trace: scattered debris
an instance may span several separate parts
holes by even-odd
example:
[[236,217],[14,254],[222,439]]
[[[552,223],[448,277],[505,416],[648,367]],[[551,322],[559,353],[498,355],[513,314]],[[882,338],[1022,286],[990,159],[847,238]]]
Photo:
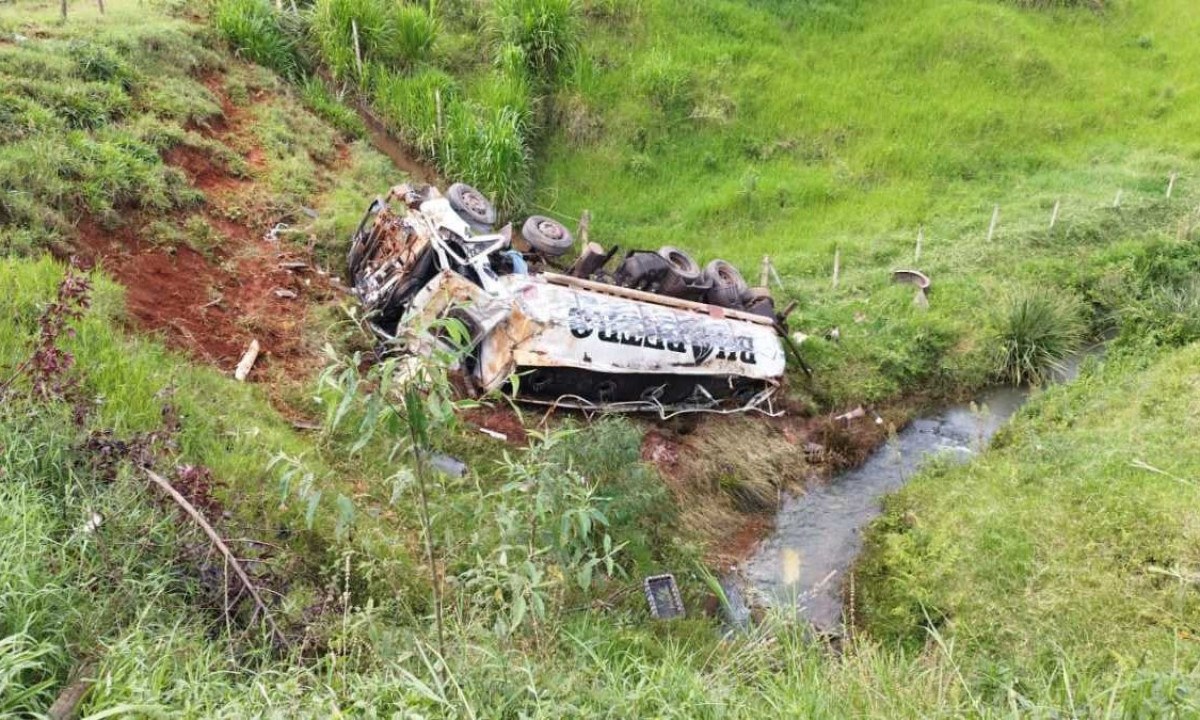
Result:
[[281,288],[274,289],[275,296],[284,299],[294,299],[298,297],[297,292],[287,289]]
[[244,382],[247,378],[252,368],[258,357],[260,350],[259,342],[256,339],[252,341],[236,367],[234,374],[235,379],[240,382]]
[[507,441],[508,437],[506,434],[489,429],[490,428],[481,427],[477,429],[482,433],[488,436],[501,441]]
[[926,275],[920,271],[913,269],[899,269],[893,271],[892,276],[893,282],[912,284],[917,286],[923,293],[927,293],[931,285],[931,279]]
[[[354,291],[367,310],[370,328],[387,343],[403,336],[406,348],[425,355],[448,342],[444,333],[426,331],[446,318],[462,323],[470,340],[470,356],[462,365],[482,393],[507,388],[524,400],[558,407],[657,412],[664,417],[684,412],[735,412],[755,409],[775,415],[769,403],[786,370],[782,323],[766,288],[750,288],[731,264],[716,259],[703,269],[679,248],[629,252],[612,273],[603,267],[616,253],[590,243],[568,276],[544,270],[575,243],[570,232],[554,220],[536,215],[525,223],[520,237],[528,251],[515,251],[511,225],[495,233],[496,211],[487,198],[470,186],[455,183],[444,196],[434,187],[403,184],[372,203],[354,236],[347,263]],[[520,383],[509,383],[519,373]]]
[[838,421],[848,421],[864,417],[866,417],[866,410],[860,405],[852,410],[837,416],[834,419]]
[[284,261],[279,263],[279,268],[293,272],[301,271],[308,268],[308,263],[300,261]]
[[289,229],[289,225],[285,223],[278,223],[270,229],[264,236],[265,241],[276,243],[279,241],[279,234]]
[[646,577],[643,585],[652,616],[661,620],[685,616],[685,610],[675,578],[671,573]]
[[453,478],[460,478],[464,476],[468,465],[457,459],[447,455],[439,453],[434,453],[429,456],[429,463],[433,468],[446,475]]

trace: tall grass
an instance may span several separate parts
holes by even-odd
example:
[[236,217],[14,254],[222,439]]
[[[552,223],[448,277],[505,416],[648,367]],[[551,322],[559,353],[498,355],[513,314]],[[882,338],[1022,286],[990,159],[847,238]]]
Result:
[[542,83],[552,85],[569,72],[580,51],[583,30],[578,0],[498,0],[493,4],[491,20],[493,31],[503,43],[519,48],[531,76]]
[[1013,384],[1041,383],[1065,368],[1064,363],[1079,346],[1083,338],[1085,328],[1078,303],[1061,295],[1042,290],[1020,293],[1004,301],[994,332],[997,374]]
[[[438,32],[437,19],[422,6],[376,0],[317,0],[311,11],[311,31],[322,57],[335,78],[364,80],[368,64],[379,64],[395,69],[410,68],[428,59]],[[357,30],[357,52],[355,44],[355,30]]]
[[217,29],[236,49],[238,53],[250,60],[271,68],[286,77],[296,79],[303,75],[305,64],[299,49],[296,35],[285,30],[286,17],[276,11],[270,0],[218,0],[213,10],[213,21]]

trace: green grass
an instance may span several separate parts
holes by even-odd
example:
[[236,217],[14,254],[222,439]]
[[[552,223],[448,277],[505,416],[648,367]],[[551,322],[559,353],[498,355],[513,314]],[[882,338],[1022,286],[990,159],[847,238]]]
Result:
[[[1083,265],[1106,244],[1128,238],[1132,226],[1111,219],[1162,201],[1170,173],[1181,173],[1173,197],[1178,214],[1193,206],[1200,148],[1196,141],[1197,96],[1190,92],[1190,69],[1200,58],[1196,20],[1185,0],[1116,4],[1099,13],[1086,9],[1025,9],[1016,3],[979,1],[687,2],[642,1],[630,18],[592,20],[563,105],[569,112],[538,162],[536,203],[570,217],[592,210],[592,234],[599,242],[654,249],[668,238],[704,259],[723,255],[756,279],[761,255],[769,254],[788,287],[781,294],[801,301],[793,325],[813,336],[840,327],[841,345],[814,348],[826,398],[835,405],[884,398],[928,385],[947,373],[968,386],[984,376],[991,357],[980,349],[1004,294],[1044,283],[1064,284],[1050,269],[1064,257]],[[935,282],[928,314],[913,311],[900,289],[888,289],[890,269],[911,266],[920,227],[926,235],[919,265]],[[1165,216],[1141,219],[1133,227],[1174,230],[1174,221]],[[835,248],[841,251],[841,281],[836,291],[830,287]],[[994,205],[1002,207],[994,242],[985,242]],[[1056,231],[1047,230],[1055,201],[1062,203]],[[1120,189],[1122,210],[1110,209]]]
[[[968,466],[949,466],[921,474],[887,503],[887,514],[876,524],[857,574],[861,615],[873,638],[922,647],[932,626],[954,644],[969,682],[989,703],[1048,691],[1047,682],[1070,683],[1077,703],[1103,706],[1109,691],[1122,686],[1153,715],[1173,707],[1181,716],[1198,711],[1196,697],[1182,689],[1196,686],[1200,652],[1194,639],[1200,620],[1200,594],[1195,583],[1200,562],[1196,533],[1200,495],[1200,449],[1189,440],[1200,421],[1196,411],[1200,388],[1191,369],[1200,358],[1200,347],[1193,345],[1148,363],[1141,355],[1119,354],[1070,386],[1054,388],[1038,397],[992,449]],[[1117,701],[1118,715],[1137,714]]]

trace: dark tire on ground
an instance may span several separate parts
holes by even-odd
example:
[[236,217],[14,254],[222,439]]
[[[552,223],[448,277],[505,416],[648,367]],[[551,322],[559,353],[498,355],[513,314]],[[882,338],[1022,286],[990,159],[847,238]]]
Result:
[[471,186],[463,183],[455,183],[448,189],[448,199],[452,208],[461,216],[470,223],[479,226],[490,227],[494,225],[497,219],[497,213],[493,204],[482,192]]
[[748,285],[734,266],[723,260],[717,259],[709,262],[705,269],[705,274],[713,284],[706,294],[706,300],[711,304],[729,308],[736,308],[741,307],[743,294],[748,290]]
[[536,252],[549,257],[558,257],[569,251],[574,243],[574,239],[569,230],[560,223],[547,217],[534,215],[528,218],[522,228],[522,237]]
[[667,262],[667,271],[663,278],[659,292],[666,295],[677,297],[697,296],[699,292],[696,288],[703,278],[703,271],[695,260],[682,250],[671,246],[665,246],[660,248],[657,254]]

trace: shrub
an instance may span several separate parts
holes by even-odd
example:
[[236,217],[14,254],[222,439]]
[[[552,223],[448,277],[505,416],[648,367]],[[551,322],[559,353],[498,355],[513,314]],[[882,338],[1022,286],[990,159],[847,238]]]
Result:
[[582,33],[579,7],[576,0],[497,0],[493,8],[494,31],[500,42],[517,46],[523,51],[527,69],[532,76],[549,85],[553,85],[570,70],[578,53]]
[[1043,291],[1029,291],[1010,298],[1005,306],[994,330],[997,358],[995,369],[998,376],[1016,385],[1041,382],[1064,367],[1064,362],[1079,346],[1083,338],[1084,328],[1079,305],[1077,301]]
[[285,31],[281,18],[266,0],[218,0],[214,14],[214,21],[218,30],[241,55],[293,79],[303,74],[304,67],[297,49],[296,37]]

